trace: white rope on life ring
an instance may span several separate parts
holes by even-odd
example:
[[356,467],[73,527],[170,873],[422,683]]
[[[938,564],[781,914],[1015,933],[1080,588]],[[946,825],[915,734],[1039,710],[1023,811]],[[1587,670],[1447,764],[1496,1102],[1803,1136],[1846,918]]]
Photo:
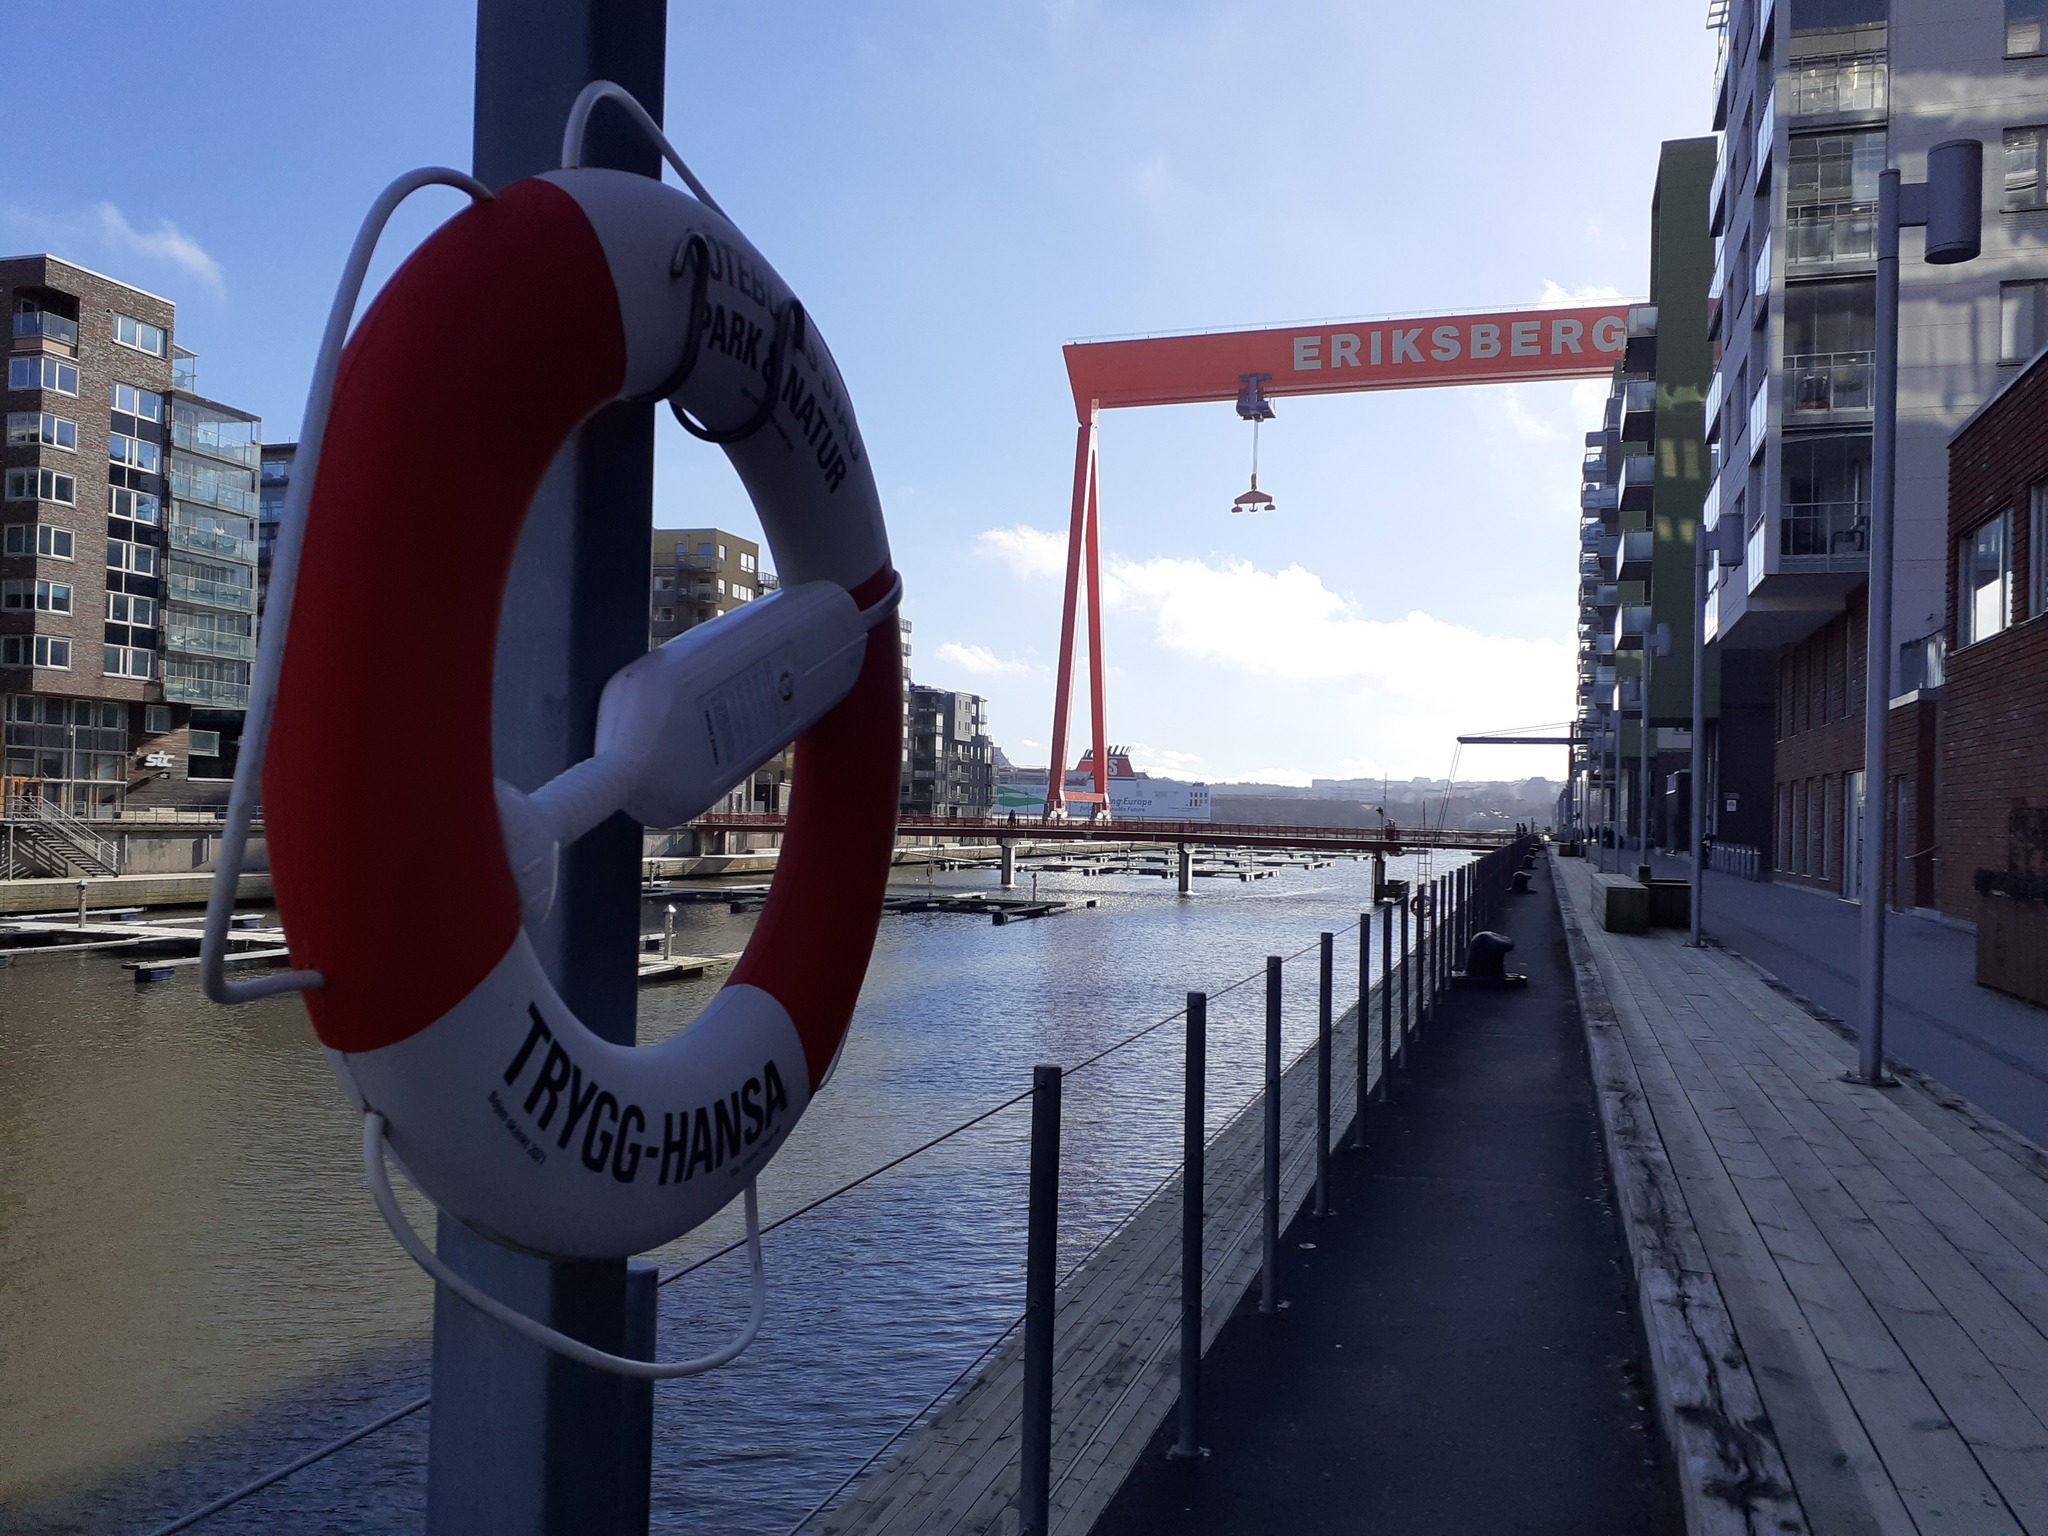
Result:
[[[873,477],[838,369],[784,281],[719,211],[635,101],[602,81],[586,89],[570,119],[564,169],[492,193],[456,171],[412,172],[380,196],[352,253],[322,347],[279,542],[272,595],[201,971],[216,1001],[299,989],[338,1078],[365,1120],[366,1175],[398,1240],[445,1285],[551,1348],[636,1376],[688,1375],[737,1354],[759,1325],[762,1281],[753,1183],[835,1066],[872,947],[893,844],[901,729],[899,596]],[[499,614],[515,544],[541,478],[578,426],[611,402],[665,397],[691,430],[723,445],[753,498],[785,586],[624,666],[604,689],[593,756],[528,794],[492,777],[491,698]],[[687,1030],[655,1048],[612,1045],[576,1019],[544,974],[528,929],[547,917],[558,849],[619,811],[647,825],[675,825],[699,814],[793,740],[804,780],[834,787],[795,802],[766,907],[726,986]],[[399,1213],[384,1171],[385,1149],[440,1209],[507,1246],[558,1259],[627,1256],[673,1240],[745,1193],[756,1290],[753,1322],[737,1346],[700,1361],[662,1366],[596,1352],[494,1301],[441,1264]],[[434,771],[441,802],[410,834],[409,857],[463,883],[462,899],[438,924],[394,923],[386,807],[360,792],[361,729],[369,721]],[[221,943],[259,781],[276,898],[297,970],[253,983],[225,980]],[[381,224],[409,191],[435,182],[463,187],[474,201],[413,252],[341,347]],[[645,177],[576,166],[589,110],[609,97],[650,133],[698,196]],[[389,552],[399,544],[432,581],[406,581]],[[418,658],[421,676],[391,687],[393,658]]]

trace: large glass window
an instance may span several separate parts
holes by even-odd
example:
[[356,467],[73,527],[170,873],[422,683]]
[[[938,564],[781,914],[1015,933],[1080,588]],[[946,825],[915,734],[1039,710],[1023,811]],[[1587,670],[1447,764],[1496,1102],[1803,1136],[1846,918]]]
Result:
[[1792,136],[1789,146],[1787,179],[1786,258],[1788,270],[1874,261],[1876,252],[1876,203],[1878,179],[1885,165],[1886,140],[1882,130]]
[[16,612],[33,611],[67,614],[73,612],[73,589],[69,584],[44,580],[23,579],[0,582],[0,611]]
[[19,555],[66,560],[74,559],[74,537],[71,530],[48,524],[13,524],[6,527],[0,541],[0,548],[6,555]]
[[1794,117],[1884,111],[1887,104],[1887,62],[1882,54],[1845,54],[1795,60],[1788,71],[1790,94],[1789,115]]
[[1874,283],[1867,278],[1844,281],[1796,283],[1787,286],[1784,297],[1786,402],[1788,411],[1801,414],[1870,409],[1874,338]]
[[167,351],[167,339],[165,331],[161,328],[115,312],[113,316],[113,338],[118,344],[159,357],[165,356]]
[[159,564],[158,550],[149,544],[110,538],[107,549],[107,565],[109,569],[153,576],[158,573]]
[[2037,354],[2048,341],[2048,281],[2030,280],[2000,284],[2000,363],[2024,363]]
[[2005,0],[2005,52],[2007,56],[2032,56],[2048,51],[2048,0]]
[[1787,436],[1781,447],[1783,474],[1781,556],[1860,560],[1866,552],[1870,491],[1871,438],[1867,435]]
[[1851,27],[1884,24],[1888,18],[1888,0],[1788,0],[1792,29],[1796,32],[1839,29]]
[[138,523],[154,526],[161,521],[161,501],[156,495],[122,487],[110,487],[109,515],[129,519]]
[[2001,632],[2011,621],[2012,573],[2011,513],[2003,513],[1960,538],[1957,547],[1958,597],[1956,608],[1959,645],[1969,645]]
[[71,642],[67,639],[39,635],[29,636],[8,636],[0,639],[0,665],[25,666],[57,670],[69,670],[71,663]]
[[2048,148],[2048,125],[2007,128],[2004,133],[2004,208],[2010,211],[2048,206],[2048,178],[2043,175],[2043,157]]
[[138,420],[161,423],[163,419],[163,398],[160,394],[135,386],[118,382],[113,385],[113,409],[135,416]]
[[78,395],[79,373],[77,364],[55,357],[34,354],[9,358],[8,388],[15,390],[32,390],[41,389],[72,396]]
[[75,422],[48,413],[32,412],[18,412],[7,415],[7,441],[10,446],[46,446],[76,452],[77,427]]
[[38,500],[67,505],[75,504],[75,477],[52,470],[29,467],[7,469],[5,479],[5,497],[9,500]]
[[162,455],[160,447],[156,444],[118,432],[109,432],[109,462],[154,474],[161,472]]

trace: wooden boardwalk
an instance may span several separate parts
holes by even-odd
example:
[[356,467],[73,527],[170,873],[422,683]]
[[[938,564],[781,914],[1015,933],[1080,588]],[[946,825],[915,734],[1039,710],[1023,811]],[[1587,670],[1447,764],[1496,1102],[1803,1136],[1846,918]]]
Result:
[[1678,932],[1618,937],[1591,926],[1586,861],[1552,860],[1574,939],[1591,1036],[1604,1008],[1627,1056],[1616,1098],[1630,1098],[1675,1182],[1675,1244],[1711,1271],[1699,1278],[1732,1323],[1734,1338],[1706,1373],[1726,1364],[1738,1386],[1753,1380],[1767,1420],[1752,1421],[1768,1468],[1777,1450],[1813,1532],[2048,1536],[2048,1155],[1995,1120],[1911,1072],[1898,1089],[1874,1090],[1842,1081],[1856,1051],[1736,954],[1687,948]]
[[[1053,1536],[1083,1536],[1112,1497],[1178,1396],[1181,1184],[1177,1176],[1061,1287],[1056,1311],[1051,1506]],[[1018,1482],[1022,1360],[1021,1329],[980,1373],[811,1526],[837,1536],[937,1536],[1012,1530]],[[1262,1096],[1234,1117],[1211,1141],[1206,1157],[1204,1324],[1205,1352],[1258,1274],[1262,1262]],[[1313,1190],[1316,1056],[1312,1048],[1282,1077],[1282,1229]],[[1336,1022],[1332,1053],[1332,1144],[1352,1120],[1356,1094],[1356,1008]],[[1380,1081],[1381,992],[1373,988],[1368,1052],[1374,1086]]]

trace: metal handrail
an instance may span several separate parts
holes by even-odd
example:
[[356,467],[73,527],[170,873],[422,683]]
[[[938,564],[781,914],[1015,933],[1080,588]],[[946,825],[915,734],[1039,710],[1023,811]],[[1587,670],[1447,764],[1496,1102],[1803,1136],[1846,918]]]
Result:
[[68,812],[54,802],[41,796],[16,794],[5,797],[5,814],[8,821],[32,821],[50,825],[75,846],[110,868],[118,870],[120,862],[118,846],[92,830],[91,823]]

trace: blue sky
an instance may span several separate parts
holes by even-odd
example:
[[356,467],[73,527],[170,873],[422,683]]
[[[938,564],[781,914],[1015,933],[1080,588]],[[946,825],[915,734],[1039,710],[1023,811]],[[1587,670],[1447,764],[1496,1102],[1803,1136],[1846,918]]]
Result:
[[[1533,303],[1565,293],[1640,295],[1646,283],[1648,203],[1659,140],[1707,131],[1713,46],[1701,2],[1144,4],[907,1],[711,6],[679,3],[671,11],[667,122],[686,159],[802,296],[847,376],[882,489],[914,629],[917,678],[988,695],[993,733],[1016,761],[1045,761],[1073,432],[1059,346],[1089,336]],[[1286,400],[1263,433],[1261,479],[1281,511],[1258,519],[1226,513],[1249,468],[1249,433],[1226,404],[1108,415],[1103,428],[1109,730],[1145,766],[1213,779],[1447,773],[1457,731],[1559,722],[1570,712],[1577,460],[1601,390],[1590,383]],[[295,437],[316,335],[352,232],[375,190],[411,165],[469,163],[474,10],[459,4],[12,4],[7,42],[15,81],[71,81],[34,111],[17,90],[11,172],[0,194],[0,247],[52,251],[174,299],[206,392],[263,413],[270,439]],[[656,522],[756,530],[745,496],[721,457],[663,422]],[[1557,775],[1559,752],[1472,749],[1461,776]],[[395,256],[454,206],[424,196],[386,239]]]

